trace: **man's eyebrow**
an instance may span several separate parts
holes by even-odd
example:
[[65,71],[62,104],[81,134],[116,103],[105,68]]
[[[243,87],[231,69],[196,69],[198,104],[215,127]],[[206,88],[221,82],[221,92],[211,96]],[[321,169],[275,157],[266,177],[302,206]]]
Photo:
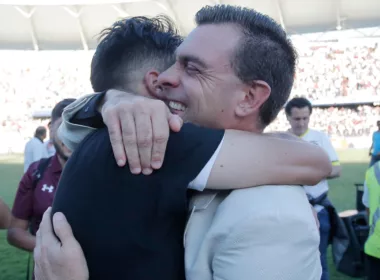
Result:
[[207,65],[205,61],[198,57],[193,55],[185,54],[184,55],[180,54],[178,56],[177,54],[177,59],[181,62],[193,62],[199,65],[204,68],[207,68]]

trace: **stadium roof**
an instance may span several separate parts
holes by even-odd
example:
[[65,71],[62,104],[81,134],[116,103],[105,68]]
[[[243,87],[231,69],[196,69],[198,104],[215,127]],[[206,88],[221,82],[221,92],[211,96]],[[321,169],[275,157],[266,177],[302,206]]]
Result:
[[282,24],[289,34],[300,34],[314,32],[323,32],[344,29],[354,29],[368,27],[380,26],[380,0],[222,0],[127,0],[123,1],[111,0],[0,0],[0,17],[2,18],[0,28],[0,49],[33,49],[37,50],[94,49],[97,43],[96,35],[104,28],[109,26],[119,18],[128,16],[145,15],[151,16],[164,13],[173,18],[184,35],[190,32],[194,26],[194,15],[202,6],[217,4],[230,4],[250,7],[269,15]]

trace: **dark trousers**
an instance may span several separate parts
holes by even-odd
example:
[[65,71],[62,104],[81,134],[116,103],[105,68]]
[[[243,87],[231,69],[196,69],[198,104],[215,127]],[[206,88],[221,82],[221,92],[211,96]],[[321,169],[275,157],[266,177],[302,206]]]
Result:
[[380,278],[380,260],[379,258],[375,258],[367,255],[367,280],[379,280]]
[[325,209],[322,209],[318,214],[318,218],[320,225],[320,243],[319,248],[321,256],[322,273],[321,280],[327,280],[329,279],[329,275],[327,259],[327,250],[329,243],[329,239],[331,227],[330,222],[329,212]]

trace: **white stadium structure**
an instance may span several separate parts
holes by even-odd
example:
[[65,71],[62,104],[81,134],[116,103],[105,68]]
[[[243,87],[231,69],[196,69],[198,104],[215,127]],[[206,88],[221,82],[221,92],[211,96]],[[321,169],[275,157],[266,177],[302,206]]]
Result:
[[[312,125],[328,132],[337,147],[364,147],[370,145],[370,134],[379,115],[380,93],[380,35],[380,0],[238,0],[232,1],[222,0],[127,0],[123,1],[105,0],[0,0],[0,16],[2,23],[0,27],[0,134],[6,136],[0,138],[0,153],[13,152],[21,152],[26,139],[31,137],[37,125],[47,123],[33,117],[45,116],[56,102],[65,97],[75,97],[91,91],[89,80],[89,65],[93,52],[97,44],[97,34],[120,18],[141,15],[153,16],[159,14],[166,14],[174,20],[183,35],[188,34],[194,27],[194,15],[204,5],[226,4],[238,5],[252,8],[269,15],[281,24],[291,37],[299,52],[300,58],[293,95],[304,95],[313,101],[314,105],[326,107],[322,109],[316,109]],[[282,114],[270,128],[282,130],[287,126]]]

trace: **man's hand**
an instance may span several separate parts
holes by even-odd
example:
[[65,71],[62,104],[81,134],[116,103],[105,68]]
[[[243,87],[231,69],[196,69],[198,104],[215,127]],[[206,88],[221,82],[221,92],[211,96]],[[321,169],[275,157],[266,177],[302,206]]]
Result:
[[123,166],[128,162],[130,169],[133,174],[138,174],[142,172],[146,175],[152,174],[153,169],[159,169],[162,165],[164,157],[170,129],[176,133],[180,130],[183,122],[180,117],[171,113],[166,105],[162,101],[134,95],[116,90],[109,90],[106,94],[105,100],[101,110],[102,117],[104,122],[108,128],[111,142],[115,158],[119,166]]
[[[35,269],[35,276],[36,280],[85,280],[89,279],[89,274],[86,261],[82,250],[80,246],[73,236],[72,230],[66,219],[62,213],[56,213],[53,218],[53,227],[50,220],[51,214],[51,207],[44,214],[39,230],[37,233],[36,248],[34,249]],[[55,232],[60,240],[55,237],[54,232]]]

